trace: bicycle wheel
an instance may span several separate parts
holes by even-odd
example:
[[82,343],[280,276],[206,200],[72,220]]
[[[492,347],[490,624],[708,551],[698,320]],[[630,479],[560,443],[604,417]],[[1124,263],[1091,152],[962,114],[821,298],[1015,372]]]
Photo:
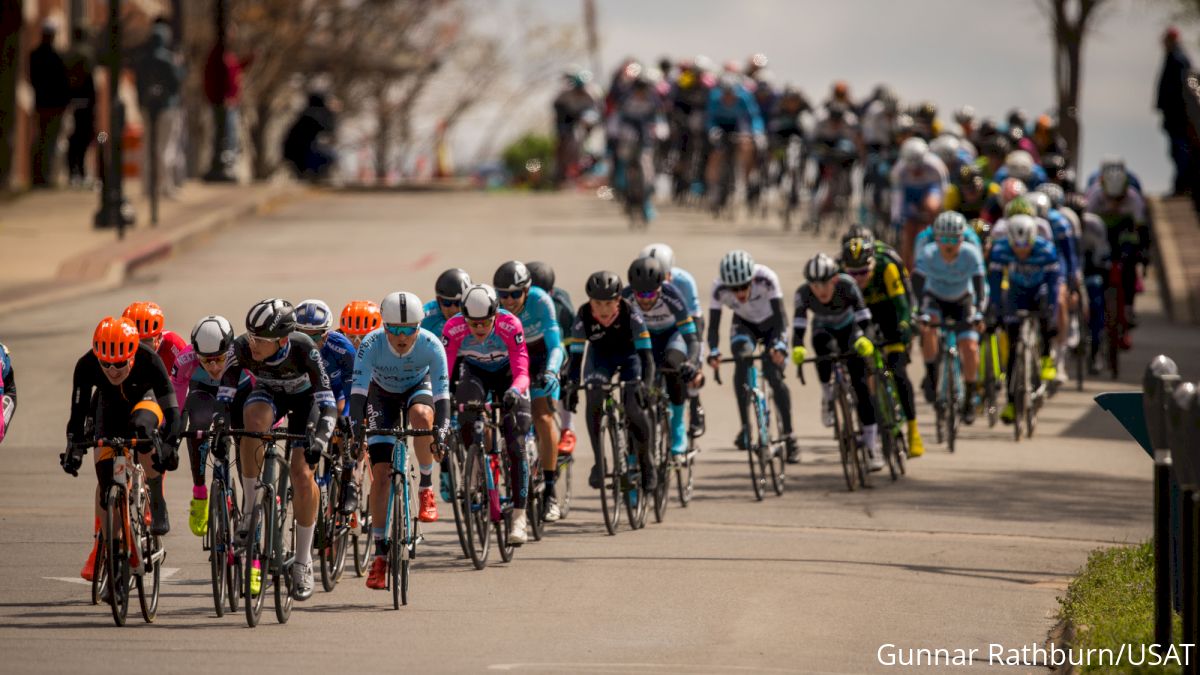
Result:
[[765,467],[762,455],[762,448],[767,441],[761,437],[761,424],[759,418],[760,413],[757,390],[750,389],[747,398],[746,418],[748,422],[743,431],[747,445],[746,455],[749,466],[753,492],[756,500],[761,502],[764,498],[766,491],[766,482]]
[[[276,557],[280,562],[272,567],[276,618],[278,623],[284,624],[289,620],[293,605],[294,586],[291,566],[294,562],[295,548],[295,519],[292,509],[290,488],[280,490],[285,496],[277,506],[275,516],[275,532],[278,532],[276,546]],[[286,486],[286,473],[280,480],[280,484]]]
[[[623,474],[626,484],[624,490],[624,500],[631,530],[636,530],[644,528],[649,503],[652,498],[647,494],[643,487],[643,471],[641,465],[641,458],[635,454],[631,454],[626,449],[624,457],[626,469]],[[629,441],[627,436],[621,436],[622,448],[630,448]],[[613,433],[618,434],[622,432],[614,426]],[[636,481],[632,475],[637,475]],[[651,451],[650,447],[645,451]]]
[[683,508],[687,508],[691,500],[694,493],[694,460],[696,451],[689,440],[689,450],[673,473],[675,473],[678,496],[680,503]]
[[[857,455],[853,438],[852,422],[845,412],[844,407],[838,399],[834,404],[834,426],[845,483],[849,491],[854,492],[857,486],[856,480],[857,472]],[[839,387],[834,394],[839,400],[842,395]]]
[[511,531],[513,503],[513,491],[508,479],[509,475],[509,464],[507,460],[507,453],[501,445],[498,438],[494,447],[502,448],[494,457],[491,467],[493,474],[493,484],[500,498],[501,508],[501,518],[493,523],[493,529],[496,537],[498,549],[502,562],[507,563],[513,559],[515,548],[509,541],[508,533]]
[[670,476],[671,472],[670,461],[670,450],[671,446],[670,429],[665,408],[661,404],[658,408],[657,425],[657,433],[652,437],[655,438],[653,457],[654,469],[657,473],[656,487],[653,493],[654,518],[656,523],[663,522],[669,498]]
[[958,374],[956,366],[958,355],[954,352],[947,352],[942,359],[942,386],[945,392],[944,400],[946,440],[947,448],[950,453],[955,452],[958,410],[960,403],[959,398],[960,385],[957,379]]
[[[250,518],[243,564],[243,585],[242,594],[245,599],[245,608],[248,627],[255,627],[260,620],[266,594],[265,586],[268,582],[268,573],[271,556],[271,522],[265,516],[274,505],[274,500],[271,491],[265,491],[263,499],[254,506]],[[256,570],[260,580],[258,592],[253,592],[253,578]]]
[[1117,380],[1119,376],[1120,332],[1119,312],[1123,311],[1119,305],[1118,288],[1110,287],[1104,291],[1105,311],[1105,354],[1112,379]]
[[350,517],[349,527],[351,535],[351,547],[356,576],[361,577],[367,576],[373,555],[374,546],[371,523],[372,519],[369,510],[369,493],[372,481],[369,458],[364,457],[359,460],[352,479],[358,481],[359,489],[359,506],[357,512]]
[[839,404],[842,408],[842,414],[847,423],[845,430],[852,452],[854,469],[859,487],[865,488],[869,486],[868,463],[866,455],[866,447],[861,438],[861,430],[856,428],[853,413],[854,407],[851,401],[853,394],[848,385],[843,383],[842,388],[842,394],[839,398]]
[[572,494],[572,487],[571,483],[573,459],[573,455],[563,455],[561,453],[558,457],[556,487],[560,513],[560,521],[566,519],[570,511]]
[[484,457],[482,449],[478,446],[474,446],[467,452],[463,477],[463,484],[461,497],[462,503],[460,508],[465,518],[464,528],[467,539],[467,552],[476,570],[482,570],[487,565],[490,543],[488,528],[489,524],[488,514],[489,508],[483,462]]
[[337,586],[337,579],[335,575],[333,540],[335,536],[334,531],[334,512],[337,507],[331,507],[331,503],[336,503],[331,494],[333,488],[331,480],[331,484],[321,488],[319,492],[320,496],[316,524],[315,539],[322,586],[325,592],[330,592]]
[[896,427],[891,412],[886,405],[888,394],[885,388],[877,384],[877,390],[883,391],[882,396],[876,396],[877,409],[879,413],[877,420],[883,454],[887,463],[890,477],[894,481],[898,480],[901,471],[899,466],[895,438]]
[[227,547],[229,522],[224,483],[219,479],[214,477],[209,489],[209,525],[206,537],[209,541],[210,577],[215,611],[218,617],[224,616],[229,566],[229,552]]
[[398,610],[401,605],[406,605],[409,567],[409,551],[411,526],[405,496],[407,489],[404,475],[398,473],[392,477],[391,485],[392,495],[392,526],[389,535],[389,583],[392,592],[393,608]]
[[994,353],[992,343],[993,337],[989,336],[981,341],[980,346],[981,362],[983,370],[983,406],[984,406],[989,428],[994,428],[998,421],[999,413],[997,394],[999,387],[997,367],[998,367],[998,355]]
[[598,451],[601,479],[600,495],[603,518],[608,535],[615,535],[620,521],[620,509],[622,498],[620,473],[625,465],[622,450],[615,435],[611,433],[611,416],[607,416],[600,434],[600,447]]
[[108,560],[109,543],[103,533],[98,531],[94,535],[97,551],[93,564],[91,590],[91,604],[96,605],[107,596],[110,566]]
[[785,489],[785,459],[784,450],[778,446],[774,446],[771,450],[766,466],[770,476],[773,490],[776,496],[782,496]]
[[156,618],[161,586],[161,561],[158,553],[161,549],[161,538],[149,534],[143,524],[142,533],[137,539],[145,544],[141,550],[143,569],[143,573],[136,576],[136,582],[139,598],[139,605],[145,623],[153,623]]
[[128,610],[130,582],[130,569],[129,550],[125,545],[123,533],[129,518],[128,505],[125,491],[119,484],[109,488],[103,531],[107,533],[109,556],[109,602],[115,624],[119,626],[125,626]]
[[461,446],[456,437],[451,443],[451,448],[447,454],[446,460],[449,470],[446,474],[449,487],[457,537],[464,557],[470,557],[469,543],[467,537],[467,529],[469,525],[463,511],[463,504],[460,493],[462,486],[462,469],[465,459],[462,455]]
[[530,485],[528,490],[526,511],[529,534],[532,541],[541,541],[543,528],[542,512],[544,495],[544,484],[540,478],[534,479],[535,474],[540,474],[540,465],[530,465]]

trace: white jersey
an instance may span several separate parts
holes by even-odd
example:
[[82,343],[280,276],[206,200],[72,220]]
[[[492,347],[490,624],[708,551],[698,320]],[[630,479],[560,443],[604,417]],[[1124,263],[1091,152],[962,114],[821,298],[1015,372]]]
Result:
[[869,145],[886,145],[891,144],[895,114],[889,115],[883,102],[876,100],[867,107],[862,116],[861,129],[864,142]]
[[729,307],[737,317],[751,324],[761,324],[772,318],[775,313],[772,307],[772,300],[778,299],[782,301],[783,296],[779,278],[773,270],[761,264],[755,264],[748,301],[744,303],[738,301],[733,291],[722,284],[719,279],[713,281],[710,307],[710,311],[719,311],[722,306]]

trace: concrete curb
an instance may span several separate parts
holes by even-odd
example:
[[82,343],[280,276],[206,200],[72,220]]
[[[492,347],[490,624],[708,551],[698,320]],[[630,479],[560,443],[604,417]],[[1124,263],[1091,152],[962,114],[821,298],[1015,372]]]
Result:
[[[1148,201],[1153,231],[1152,241],[1159,274],[1164,306],[1172,323],[1195,324],[1200,317],[1193,310],[1194,299],[1189,287],[1185,268],[1176,234],[1176,227],[1196,226],[1196,222],[1176,223],[1172,213],[1179,211],[1156,197],[1150,197]],[[1163,246],[1166,241],[1174,245]],[[1189,201],[1186,208],[1192,209]]]
[[[66,300],[102,292],[119,287],[137,270],[197,244],[203,239],[240,219],[269,211],[279,203],[309,193],[303,186],[289,185],[277,188],[268,188],[254,198],[206,213],[180,225],[151,232],[149,239],[117,253],[107,264],[103,270],[91,278],[79,279],[65,271],[70,261],[66,261],[61,265],[58,277],[46,285],[46,289],[0,301],[0,313],[6,313],[41,304]],[[85,254],[113,255],[109,244]]]

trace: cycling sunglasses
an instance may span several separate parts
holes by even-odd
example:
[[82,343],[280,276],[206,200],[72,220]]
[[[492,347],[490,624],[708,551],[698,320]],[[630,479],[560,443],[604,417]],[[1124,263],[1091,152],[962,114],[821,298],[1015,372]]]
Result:
[[962,242],[963,238],[959,236],[942,236],[938,238],[939,244],[946,245],[956,245]]
[[419,326],[411,325],[407,325],[385,324],[384,327],[387,333],[394,336],[412,336],[419,330]]
[[649,291],[641,292],[636,292],[636,297],[640,299],[649,300],[658,297],[660,291],[657,289]]
[[752,282],[747,282],[741,285],[731,286],[728,287],[731,291],[736,292],[740,292],[749,290],[751,286]]
[[484,319],[468,319],[467,322],[470,327],[475,328],[480,328],[487,327],[491,325],[494,319],[492,318],[488,318]]
[[278,338],[255,336],[257,335],[247,335],[250,341],[261,345],[276,342]]
[[199,360],[202,365],[216,365],[224,363],[227,357],[225,353],[213,356],[203,356],[199,357]]
[[517,300],[524,296],[525,292],[524,290],[507,291],[501,290],[496,292],[499,299],[510,299]]
[[123,370],[130,364],[132,359],[127,359],[119,362],[100,362],[102,367],[111,370]]
[[860,277],[867,276],[871,272],[870,268],[860,268],[858,269],[846,269],[845,272],[850,275],[854,277]]
[[461,299],[450,299],[438,297],[438,301],[441,306],[446,308],[457,307],[461,307]]

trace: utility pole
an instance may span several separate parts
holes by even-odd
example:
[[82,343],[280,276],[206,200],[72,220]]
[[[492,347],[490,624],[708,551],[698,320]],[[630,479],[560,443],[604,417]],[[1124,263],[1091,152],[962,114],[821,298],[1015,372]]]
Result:
[[[226,136],[234,131],[227,128],[228,118],[224,100],[212,101],[212,112],[214,120],[212,149],[209,169],[202,179],[208,182],[232,182],[236,180],[232,173],[233,149],[226,147]],[[206,78],[210,71],[209,67],[213,58],[218,60],[220,67],[215,69],[219,74],[216,88],[220,90],[222,97],[228,89],[228,70],[225,66],[225,57],[227,50],[227,37],[226,33],[227,17],[227,0],[214,0],[215,9],[214,16],[216,39],[213,53],[206,65]]]
[[106,57],[108,72],[108,92],[110,116],[109,133],[99,137],[101,149],[107,146],[107,167],[104,174],[100,206],[94,218],[94,228],[116,227],[119,238],[123,238],[126,226],[134,222],[133,210],[123,194],[123,164],[122,141],[125,123],[125,112],[119,94],[121,68],[120,17],[121,0],[110,0],[108,26],[109,39]]

